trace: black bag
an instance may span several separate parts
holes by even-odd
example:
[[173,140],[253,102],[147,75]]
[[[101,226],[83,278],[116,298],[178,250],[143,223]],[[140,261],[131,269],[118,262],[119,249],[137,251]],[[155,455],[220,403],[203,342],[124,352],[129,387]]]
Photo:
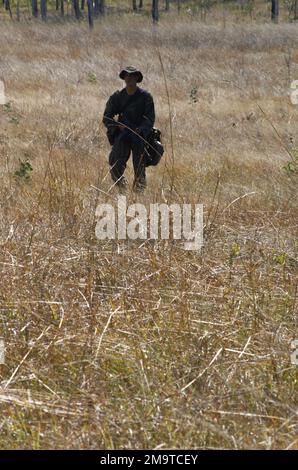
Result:
[[161,142],[161,132],[158,128],[153,127],[148,137],[147,136],[147,141],[145,145],[145,165],[146,167],[151,166],[155,166],[159,163],[164,152],[164,148]]

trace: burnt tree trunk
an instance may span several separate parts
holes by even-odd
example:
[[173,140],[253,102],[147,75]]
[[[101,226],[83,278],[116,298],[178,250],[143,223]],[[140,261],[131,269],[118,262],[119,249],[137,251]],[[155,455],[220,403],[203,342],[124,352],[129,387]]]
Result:
[[102,15],[106,14],[105,13],[105,0],[100,0],[99,3],[99,13]]
[[40,3],[41,16],[43,21],[47,21],[47,0],[41,0]]
[[81,14],[79,4],[79,0],[73,0],[73,7],[76,19],[79,20],[81,18]]
[[100,4],[99,0],[95,0],[94,3],[94,15],[96,18],[99,14],[100,10]]
[[93,5],[92,0],[87,0],[88,17],[89,28],[92,29],[93,27]]
[[5,0],[5,10],[8,11],[9,11],[10,17],[12,20],[12,13],[10,4],[10,0]]
[[158,0],[152,0],[152,18],[154,23],[157,23],[159,20],[159,9]]
[[271,19],[274,23],[278,23],[279,11],[279,0],[271,0]]
[[37,0],[33,0],[31,1],[32,9],[32,16],[34,17],[38,17],[38,7]]

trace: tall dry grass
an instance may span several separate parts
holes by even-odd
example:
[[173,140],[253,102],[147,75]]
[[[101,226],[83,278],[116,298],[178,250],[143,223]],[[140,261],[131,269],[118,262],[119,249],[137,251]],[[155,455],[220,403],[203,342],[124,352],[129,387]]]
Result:
[[[6,363],[0,367],[0,448],[107,448],[111,449],[128,448],[297,448],[297,367],[290,363],[290,342],[297,337],[298,212],[297,205],[297,176],[287,173],[283,168],[297,152],[298,109],[289,99],[290,82],[298,78],[297,25],[279,25],[205,25],[196,18],[168,18],[154,30],[146,18],[109,17],[89,33],[86,27],[24,24],[1,27],[0,79],[4,79],[9,105],[1,106],[0,125],[1,176],[0,331],[6,342]],[[113,202],[116,194],[109,177],[107,159],[109,147],[101,121],[105,103],[111,92],[123,85],[117,76],[121,67],[130,63],[141,67],[145,77],[142,86],[154,94],[158,125],[162,130],[167,154],[158,168],[148,170],[148,188],[144,196],[128,195],[128,203],[138,200],[148,206],[152,202],[202,203],[204,207],[204,247],[201,253],[184,251],[176,241],[98,241],[95,236],[95,208],[99,202]],[[27,159],[33,168],[28,182],[14,174]],[[169,105],[158,53],[161,58],[169,92]],[[132,166],[126,170],[132,180]]]

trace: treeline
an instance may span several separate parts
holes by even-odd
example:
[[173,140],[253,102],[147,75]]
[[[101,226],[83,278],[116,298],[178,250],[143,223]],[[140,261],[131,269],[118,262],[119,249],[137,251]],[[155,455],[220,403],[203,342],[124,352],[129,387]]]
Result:
[[[107,10],[113,7],[107,5],[105,0],[55,0],[55,3],[51,2],[52,11],[54,8],[62,20],[66,16],[71,16],[78,21],[87,18],[91,29],[96,19],[105,15]],[[185,2],[185,0],[174,0],[177,8],[178,13],[180,13],[182,4],[187,3],[189,12],[195,13],[200,11],[202,18],[206,20],[207,13],[211,11],[213,6],[220,3],[225,9],[225,4],[232,3],[237,3],[242,11],[248,12],[252,15],[256,5],[256,0],[194,0]],[[30,15],[34,18],[40,17],[43,21],[47,21],[48,17],[48,6],[50,3],[48,0],[27,0],[27,8]],[[159,22],[159,13],[161,8],[165,11],[170,11],[170,0],[163,0],[162,6],[160,0],[147,0],[148,4],[151,9],[151,14],[153,22]],[[20,0],[2,0],[4,9],[9,13],[10,18],[20,21],[21,4]],[[298,0],[283,0],[283,6],[287,12],[289,20],[298,20]],[[271,18],[273,22],[278,23],[280,12],[280,6],[281,0],[264,0],[265,3],[271,2]],[[131,0],[131,11],[134,13],[141,13],[144,6],[144,0]],[[22,5],[26,3],[23,0]]]
[[[93,20],[98,17],[106,14],[106,0],[55,0],[55,9],[59,14],[62,19],[65,15],[67,9],[67,16],[69,7],[70,5],[70,13],[76,20],[80,20],[86,17],[86,11],[90,27],[93,27]],[[34,19],[40,17],[43,21],[47,21],[48,17],[48,0],[27,0],[27,7]],[[13,10],[15,10],[15,17],[17,21],[20,21],[20,0],[15,0],[13,3],[12,0],[2,0],[4,9],[9,12],[10,18],[13,19]],[[151,0],[151,12],[153,21],[159,21],[159,0]],[[131,8],[134,13],[141,12],[143,8],[143,0],[132,0],[132,4]],[[170,0],[165,0],[165,11],[169,11],[170,7]],[[180,0],[177,0],[179,5],[178,8],[180,7]]]

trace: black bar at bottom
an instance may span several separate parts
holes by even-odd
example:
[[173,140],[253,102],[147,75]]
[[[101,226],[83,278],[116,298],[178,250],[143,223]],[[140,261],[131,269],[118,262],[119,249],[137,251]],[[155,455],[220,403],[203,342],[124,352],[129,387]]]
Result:
[[71,464],[73,468],[82,468],[85,470],[83,466],[88,464],[88,468],[98,468],[104,466],[119,466],[123,468],[135,468],[147,465],[151,466],[178,465],[185,465],[202,469],[209,469],[211,464],[220,467],[227,465],[230,470],[245,466],[249,467],[253,470],[252,465],[266,464],[267,468],[271,463],[277,466],[282,465],[288,468],[294,468],[294,458],[297,462],[297,454],[293,451],[259,451],[201,450],[158,450],[154,451],[150,450],[132,451],[120,450],[114,451],[100,450],[90,451],[86,450],[78,451],[74,450],[64,451],[25,451],[21,450],[13,451],[0,451],[0,462],[1,468],[5,468],[2,464],[46,464],[49,466],[52,464]]

